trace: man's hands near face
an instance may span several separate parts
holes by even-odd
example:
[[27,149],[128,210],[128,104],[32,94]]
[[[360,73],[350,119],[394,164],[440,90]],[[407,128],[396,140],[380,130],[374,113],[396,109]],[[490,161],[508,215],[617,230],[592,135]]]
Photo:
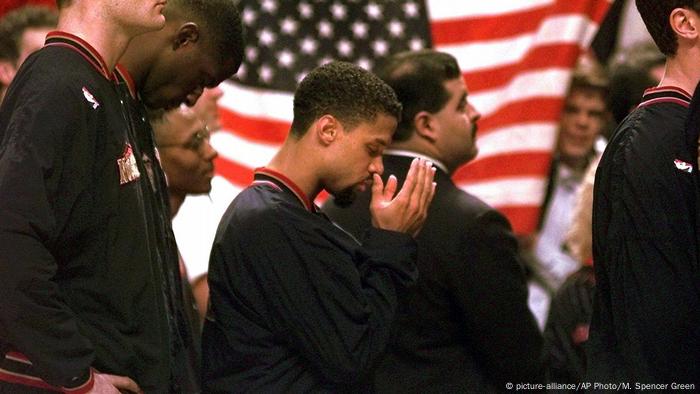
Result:
[[370,205],[370,210],[373,226],[382,229],[406,233],[414,237],[418,234],[425,221],[428,209],[434,195],[436,186],[433,180],[436,171],[431,162],[420,159],[414,159],[409,169],[402,189],[396,195],[397,179],[391,174],[385,187],[380,176],[376,172],[373,176],[372,195]]

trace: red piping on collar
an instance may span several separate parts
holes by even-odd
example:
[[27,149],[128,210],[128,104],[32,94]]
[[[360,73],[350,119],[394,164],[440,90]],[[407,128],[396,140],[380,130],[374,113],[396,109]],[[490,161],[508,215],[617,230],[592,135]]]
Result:
[[304,206],[308,210],[311,212],[315,212],[315,206],[302,190],[291,180],[283,174],[268,168],[261,167],[254,170],[254,174],[259,174],[267,176],[272,178],[276,180],[284,185],[291,190]]
[[115,75],[119,78],[126,84],[130,94],[133,99],[137,99],[137,92],[135,83],[132,77],[127,68],[123,65],[118,63],[115,67]]
[[666,91],[670,91],[682,94],[682,95],[686,96],[689,101],[692,100],[692,95],[683,89],[675,86],[669,86],[652,87],[645,90],[643,95],[646,95],[650,93],[658,93]]
[[53,31],[47,34],[45,46],[60,46],[71,47],[80,53],[106,78],[110,80],[114,80],[114,76],[112,72],[108,67],[104,59],[99,52],[86,41],[79,37],[69,33],[61,31]]

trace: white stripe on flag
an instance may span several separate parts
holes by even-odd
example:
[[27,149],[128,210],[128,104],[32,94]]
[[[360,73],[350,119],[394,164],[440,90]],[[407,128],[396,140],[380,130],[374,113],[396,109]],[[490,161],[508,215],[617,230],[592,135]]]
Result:
[[211,144],[218,152],[220,156],[244,166],[253,169],[267,164],[272,158],[279,148],[279,145],[270,145],[257,142],[253,142],[241,137],[230,131],[222,130],[211,135]]
[[486,1],[474,0],[470,0],[468,6],[456,7],[455,1],[451,0],[428,0],[426,4],[431,20],[447,20],[479,17],[500,15],[506,13],[521,12],[550,5],[555,1],[552,0],[492,0]]
[[479,153],[476,160],[504,154],[526,152],[550,152],[554,145],[557,127],[556,123],[551,122],[549,123],[539,123],[519,124],[515,126],[505,127],[491,131],[486,135],[477,139],[477,144],[479,148]]
[[542,98],[547,97],[558,98],[562,97],[567,88],[572,71],[571,69],[553,68],[543,70],[524,73],[520,74],[507,85],[501,88],[483,91],[469,95],[469,98],[472,103],[479,111],[483,117],[489,116],[504,106],[512,102],[536,98]]
[[491,68],[515,64],[522,60],[528,52],[540,46],[556,44],[581,44],[581,37],[585,36],[584,45],[588,44],[598,25],[585,16],[576,14],[558,15],[546,18],[542,23],[538,31],[504,39],[490,40],[484,40],[474,43],[455,45],[438,45],[437,49],[447,52],[455,56],[463,72],[471,72],[482,70],[486,72]]
[[496,180],[473,183],[463,183],[458,185],[469,192],[478,196],[488,204],[496,207],[511,206],[539,206],[543,198],[546,180],[541,177],[515,177],[511,178],[504,178]]
[[293,94],[286,92],[260,89],[244,86],[230,81],[226,81],[220,85],[224,93],[219,103],[220,106],[247,116],[286,122],[291,123],[293,116]]

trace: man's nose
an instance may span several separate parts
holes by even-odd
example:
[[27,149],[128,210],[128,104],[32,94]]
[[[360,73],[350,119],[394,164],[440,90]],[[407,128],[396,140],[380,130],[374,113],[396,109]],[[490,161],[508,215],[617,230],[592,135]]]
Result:
[[382,156],[380,155],[375,158],[372,161],[370,165],[369,172],[372,173],[377,173],[378,175],[382,175],[384,169],[383,165]]

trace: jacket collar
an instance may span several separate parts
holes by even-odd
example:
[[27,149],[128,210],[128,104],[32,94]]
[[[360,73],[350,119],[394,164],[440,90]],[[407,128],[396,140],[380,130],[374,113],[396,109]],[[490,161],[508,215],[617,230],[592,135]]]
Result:
[[86,41],[77,36],[66,32],[58,31],[52,31],[46,36],[45,46],[60,46],[69,48],[74,50],[81,54],[94,68],[108,80],[115,81],[115,78],[113,73],[108,67],[100,53]]

